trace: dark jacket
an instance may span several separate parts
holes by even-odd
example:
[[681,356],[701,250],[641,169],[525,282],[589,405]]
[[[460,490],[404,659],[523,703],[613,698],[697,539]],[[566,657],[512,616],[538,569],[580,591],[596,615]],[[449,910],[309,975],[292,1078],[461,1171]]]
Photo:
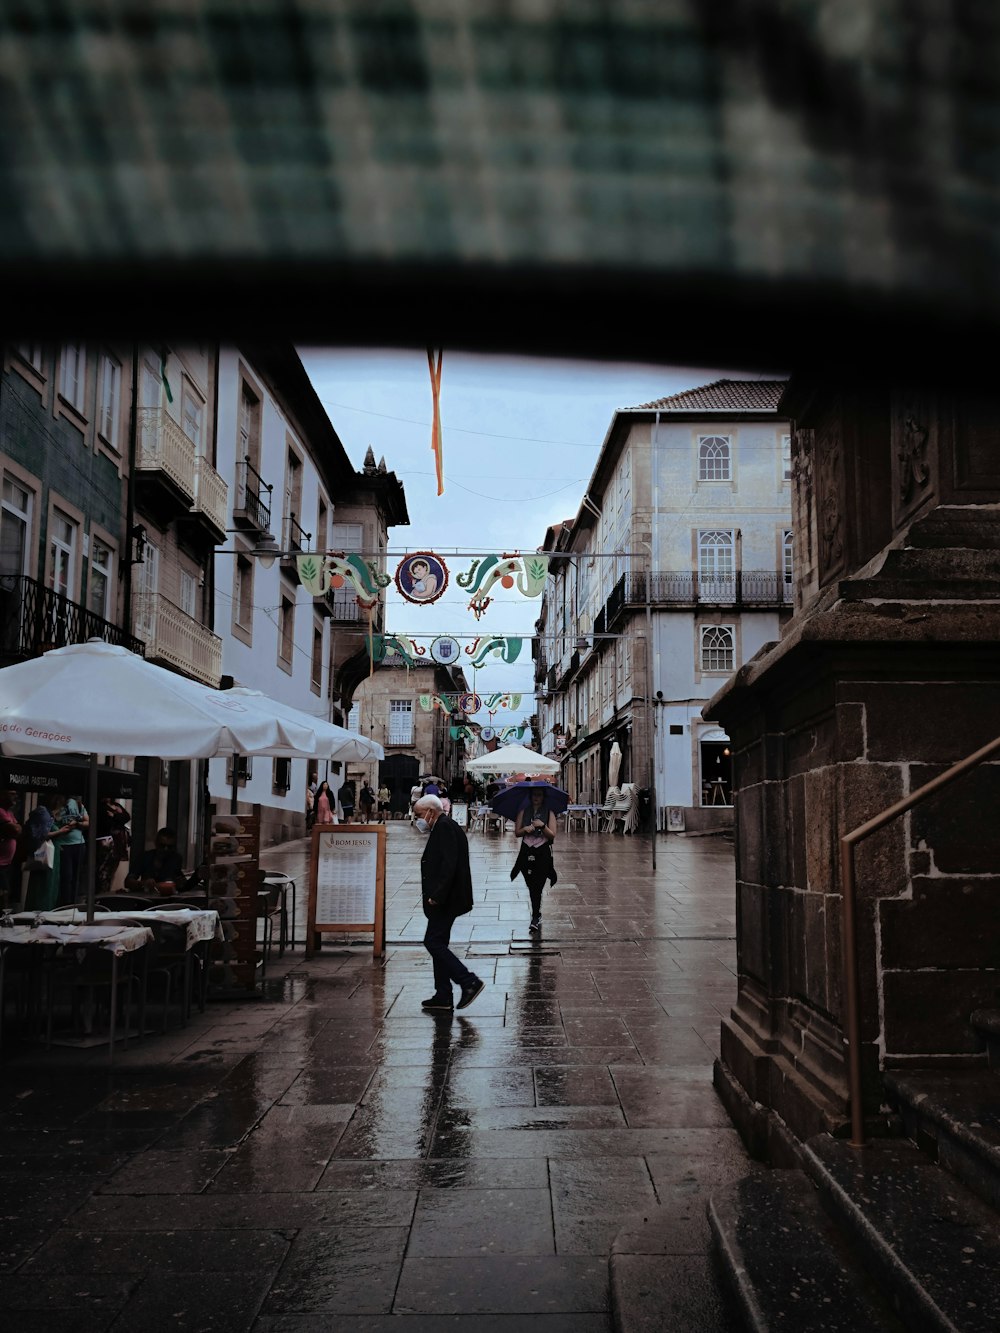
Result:
[[[424,914],[429,917],[443,915],[455,917],[468,913],[473,905],[472,881],[467,837],[463,829],[448,816],[443,814],[436,821],[427,838],[427,842],[421,860],[421,880]],[[428,898],[434,899],[434,906],[428,906]]]

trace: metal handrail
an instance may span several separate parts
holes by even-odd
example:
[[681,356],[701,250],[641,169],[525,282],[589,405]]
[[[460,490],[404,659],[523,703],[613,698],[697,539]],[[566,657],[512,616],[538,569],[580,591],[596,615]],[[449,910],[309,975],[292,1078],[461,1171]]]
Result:
[[840,838],[845,999],[848,1052],[848,1090],[851,1114],[851,1147],[864,1147],[866,1143],[861,1091],[860,986],[857,944],[856,887],[854,846],[1000,751],[999,736],[929,782]]

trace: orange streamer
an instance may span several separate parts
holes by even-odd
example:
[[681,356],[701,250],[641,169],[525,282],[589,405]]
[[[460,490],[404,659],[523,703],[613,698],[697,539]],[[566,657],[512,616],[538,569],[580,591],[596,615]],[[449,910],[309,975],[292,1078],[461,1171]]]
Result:
[[443,350],[438,350],[436,354],[432,349],[427,349],[427,355],[431,381],[433,404],[433,418],[431,448],[435,456],[437,483],[437,496],[442,495],[444,490],[443,473],[443,455],[440,413],[440,391]]

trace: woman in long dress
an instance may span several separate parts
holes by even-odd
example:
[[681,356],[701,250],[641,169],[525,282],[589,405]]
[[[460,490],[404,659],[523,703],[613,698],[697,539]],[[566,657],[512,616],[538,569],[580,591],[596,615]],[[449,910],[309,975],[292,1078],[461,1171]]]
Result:
[[334,820],[332,799],[328,782],[324,780],[320,784],[316,794],[315,803],[315,825],[321,825],[334,824]]

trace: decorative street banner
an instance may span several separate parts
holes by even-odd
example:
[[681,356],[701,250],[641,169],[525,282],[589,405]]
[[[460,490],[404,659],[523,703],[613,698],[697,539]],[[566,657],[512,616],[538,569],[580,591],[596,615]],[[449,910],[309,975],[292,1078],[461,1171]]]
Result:
[[468,607],[479,620],[493,599],[486,595],[499,582],[504,589],[516,588],[524,597],[536,597],[541,594],[548,574],[549,557],[542,555],[521,556],[516,554],[492,555],[475,559],[467,573],[457,575],[457,581],[460,587],[470,590],[473,594]]
[[354,592],[358,606],[364,610],[370,610],[377,605],[381,589],[387,587],[391,581],[390,577],[379,572],[375,561],[363,559],[359,554],[325,553],[301,553],[296,556],[296,567],[300,583],[312,597],[319,597],[343,588]]
[[496,693],[489,696],[484,700],[476,694],[443,693],[417,696],[423,711],[432,711],[437,707],[448,713],[474,711],[463,706],[466,702],[479,699],[482,706],[492,713],[501,708],[516,710],[521,707],[522,697],[521,693]]
[[404,640],[392,635],[366,636],[365,645],[372,663],[387,661],[388,665],[396,665],[396,657],[400,658],[407,667],[417,666],[416,658],[425,655],[426,649],[415,644],[413,640]]
[[487,657],[491,655],[498,658],[507,663],[513,663],[520,655],[523,640],[519,638],[499,636],[484,640],[476,638],[472,644],[466,646],[465,652],[471,659],[471,666],[478,667],[482,665]]
[[469,692],[459,696],[459,707],[461,711],[467,714],[476,714],[482,707],[482,702],[480,696],[474,692]]
[[457,639],[449,636],[441,636],[432,641],[430,648],[430,655],[433,661],[443,665],[453,664],[460,656],[461,648]]
[[448,585],[448,571],[444,560],[432,552],[420,551],[407,556],[397,566],[395,577],[396,586],[402,598],[414,604],[429,604],[441,597]]

